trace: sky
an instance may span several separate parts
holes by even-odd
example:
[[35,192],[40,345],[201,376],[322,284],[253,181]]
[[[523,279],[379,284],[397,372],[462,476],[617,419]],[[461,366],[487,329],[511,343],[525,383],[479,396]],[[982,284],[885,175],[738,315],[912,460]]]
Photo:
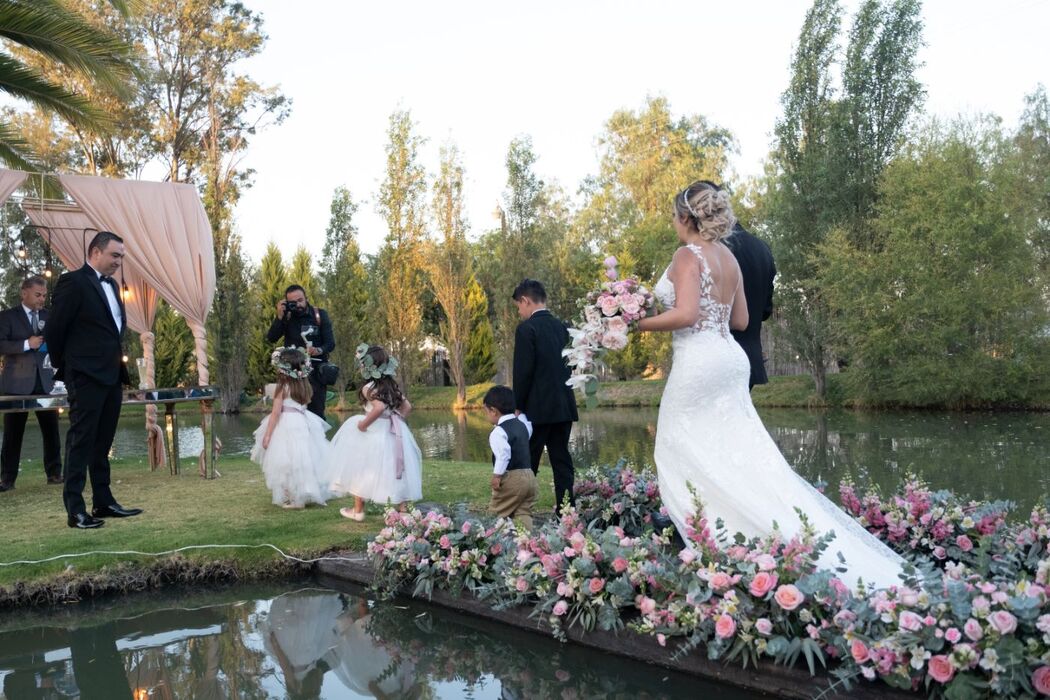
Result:
[[[788,79],[794,44],[810,2],[801,0],[741,0],[721,2],[548,0],[359,3],[340,0],[245,0],[246,5],[263,16],[268,41],[262,53],[239,68],[264,85],[277,85],[293,102],[289,119],[255,135],[242,164],[255,170],[254,183],[236,207],[236,223],[248,255],[257,262],[271,239],[289,257],[300,244],[319,257],[334,189],[346,185],[359,206],[356,222],[363,251],[375,252],[382,243],[386,225],[375,211],[376,195],[385,173],[386,130],[393,110],[410,110],[418,134],[428,139],[419,156],[428,173],[436,172],[440,144],[452,139],[461,150],[466,174],[466,211],[471,236],[478,236],[498,224],[493,214],[506,186],[505,157],[510,140],[523,134],[532,137],[538,176],[574,195],[584,177],[598,172],[597,139],[606,120],[618,109],[640,109],[649,95],[667,97],[674,115],[700,114],[735,134],[739,151],[731,159],[733,181],[760,174]],[[993,112],[1012,127],[1023,109],[1024,96],[1050,80],[1050,0],[927,0],[923,7],[924,39],[919,77],[927,89],[925,113],[942,118]],[[843,0],[849,17],[860,2]]]

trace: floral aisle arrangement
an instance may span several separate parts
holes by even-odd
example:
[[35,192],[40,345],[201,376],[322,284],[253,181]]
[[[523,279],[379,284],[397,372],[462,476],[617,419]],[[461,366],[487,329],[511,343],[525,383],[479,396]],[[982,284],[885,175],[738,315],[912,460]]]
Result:
[[[825,665],[843,686],[866,678],[944,698],[1027,697],[1050,696],[1050,554],[1050,511],[1036,507],[1029,521],[1010,524],[1004,504],[971,504],[910,479],[899,492],[886,498],[843,485],[844,501],[851,513],[863,506],[862,522],[901,553],[910,553],[914,568],[908,581],[882,591],[847,585],[835,571],[817,570],[816,561],[832,539],[807,527],[790,539],[777,532],[752,540],[725,531],[720,522],[707,520],[700,500],[684,535],[690,546],[680,550],[650,524],[660,505],[658,490],[645,472],[626,474],[611,469],[590,471],[579,483],[580,513],[572,511],[533,532],[514,534],[509,523],[464,525],[434,514],[388,514],[388,526],[371,548],[380,585],[413,586],[419,594],[440,587],[453,591],[468,588],[497,607],[526,606],[561,639],[569,628],[616,630],[626,626],[684,654],[702,648],[709,658],[753,663],[764,657],[787,665],[803,660],[812,672]],[[973,537],[974,547],[958,544],[961,536]]]
[[600,363],[602,355],[609,350],[621,350],[627,346],[630,325],[652,313],[655,305],[655,299],[651,292],[634,278],[618,279],[618,261],[613,255],[604,260],[606,281],[579,301],[581,308],[581,317],[575,327],[569,329],[571,345],[562,352],[572,372],[567,384],[574,388],[582,387],[589,381],[596,380],[595,372]]

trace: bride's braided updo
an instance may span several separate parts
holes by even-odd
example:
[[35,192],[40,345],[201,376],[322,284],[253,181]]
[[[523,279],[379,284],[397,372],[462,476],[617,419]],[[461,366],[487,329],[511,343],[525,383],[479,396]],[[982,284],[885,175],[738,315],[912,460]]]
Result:
[[729,236],[736,220],[733,214],[728,194],[723,190],[706,181],[696,181],[676,196],[674,202],[676,216],[693,223],[701,237],[710,241],[717,241]]

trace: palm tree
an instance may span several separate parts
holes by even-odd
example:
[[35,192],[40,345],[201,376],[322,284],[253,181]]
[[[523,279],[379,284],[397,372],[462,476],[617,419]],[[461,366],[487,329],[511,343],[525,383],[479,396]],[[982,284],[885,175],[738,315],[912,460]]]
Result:
[[[132,73],[132,47],[115,36],[90,24],[84,17],[70,9],[62,0],[0,0],[0,38],[6,41],[0,47],[0,90],[16,98],[57,114],[70,123],[89,130],[103,130],[109,125],[105,114],[88,100],[48,78],[41,72],[5,50],[7,46],[17,46],[42,56],[88,80],[93,81],[118,93],[125,91]],[[0,119],[0,160],[13,167],[32,169],[31,154],[25,142],[6,120]],[[126,17],[142,0],[109,0],[110,4]]]

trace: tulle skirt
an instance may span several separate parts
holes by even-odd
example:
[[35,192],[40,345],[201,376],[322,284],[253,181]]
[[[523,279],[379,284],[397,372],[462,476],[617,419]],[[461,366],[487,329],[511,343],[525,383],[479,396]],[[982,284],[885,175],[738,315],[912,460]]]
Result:
[[324,505],[328,496],[326,473],[330,449],[325,433],[330,427],[327,422],[310,412],[289,411],[282,413],[272,435],[268,449],[262,448],[262,439],[272,417],[266,416],[255,433],[255,444],[251,453],[251,460],[261,465],[267,487],[271,490],[274,504],[301,507],[311,503]]
[[386,417],[377,418],[364,433],[357,428],[364,415],[355,415],[346,420],[332,440],[328,473],[330,493],[334,496],[353,495],[375,503],[392,505],[422,499],[422,454],[407,426],[401,420],[400,439],[404,457],[404,471],[399,479],[397,473],[397,437],[391,430],[391,419]]

